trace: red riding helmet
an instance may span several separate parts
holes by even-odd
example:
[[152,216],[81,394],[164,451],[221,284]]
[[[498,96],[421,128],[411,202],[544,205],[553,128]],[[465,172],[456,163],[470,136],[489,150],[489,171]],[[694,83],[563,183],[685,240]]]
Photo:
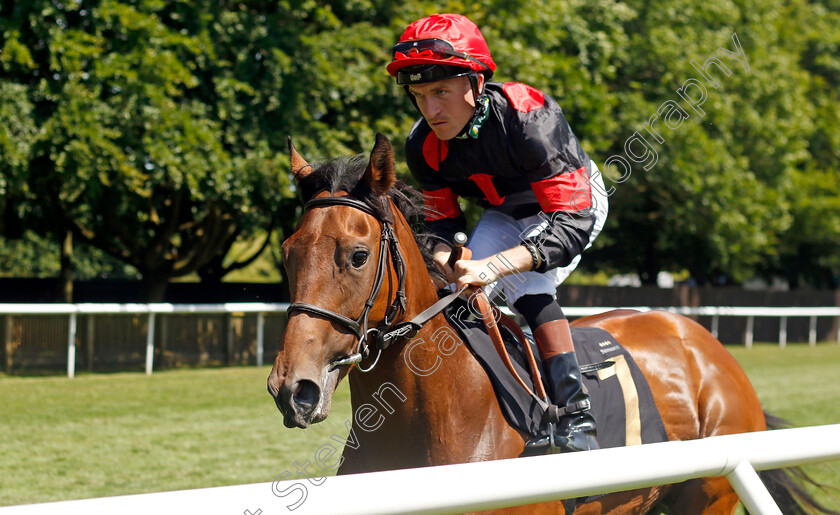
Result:
[[397,79],[397,83],[404,86],[429,82],[482,72],[486,79],[490,79],[496,67],[484,38],[476,25],[462,14],[435,14],[416,21],[409,25],[393,49],[393,61],[387,65],[387,71]]

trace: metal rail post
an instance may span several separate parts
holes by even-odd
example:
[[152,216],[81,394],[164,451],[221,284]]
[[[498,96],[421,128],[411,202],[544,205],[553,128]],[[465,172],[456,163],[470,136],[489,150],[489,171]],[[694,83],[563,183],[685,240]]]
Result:
[[711,332],[713,336],[717,339],[718,338],[719,328],[719,315],[715,314],[712,318],[711,327]]
[[747,318],[747,323],[745,339],[745,344],[746,348],[751,349],[753,345],[754,316],[750,314]]
[[780,348],[786,347],[787,329],[787,317],[783,315],[780,319],[780,323],[779,342]]
[[146,356],[145,371],[146,375],[151,375],[153,367],[154,347],[155,321],[155,312],[150,312],[148,316],[148,323],[146,347]]
[[75,312],[70,314],[69,321],[68,335],[67,364],[67,370],[68,378],[73,378],[75,374],[75,362],[76,348],[75,343],[77,327],[77,315]]
[[265,315],[264,311],[257,314],[256,353],[256,366],[260,367],[263,365],[264,355],[264,337]]
[[755,470],[748,461],[741,461],[726,477],[744,505],[751,514],[760,515],[783,515],[766,487],[763,483]]

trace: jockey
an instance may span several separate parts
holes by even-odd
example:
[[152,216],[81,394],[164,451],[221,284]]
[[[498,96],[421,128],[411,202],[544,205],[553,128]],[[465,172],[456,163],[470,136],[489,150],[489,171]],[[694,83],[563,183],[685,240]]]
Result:
[[[467,243],[473,258],[457,261],[452,268],[447,263],[452,247],[444,243],[435,244],[434,258],[458,288],[467,284],[485,287],[489,294],[499,296],[526,319],[538,345],[549,395],[562,414],[553,436],[561,452],[598,449],[595,421],[589,411],[589,395],[584,389],[568,323],[556,299],[556,289],[578,264],[581,252],[590,246],[603,227],[607,214],[607,198],[600,172],[578,142],[555,99],[525,84],[489,82],[496,67],[482,33],[473,22],[459,14],[436,14],[411,23],[393,48],[393,59],[387,67],[422,115],[413,127],[405,145],[409,169],[423,189],[425,218],[430,231],[450,243],[455,233],[466,229],[457,196],[478,200],[486,209]],[[525,452],[538,453],[550,446],[548,437],[528,442]]]

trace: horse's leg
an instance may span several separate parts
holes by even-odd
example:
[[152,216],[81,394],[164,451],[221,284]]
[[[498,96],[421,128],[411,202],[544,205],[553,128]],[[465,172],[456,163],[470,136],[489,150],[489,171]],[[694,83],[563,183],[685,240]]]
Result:
[[729,515],[733,514],[739,502],[739,498],[732,488],[728,480],[724,477],[713,477],[711,478],[701,478],[690,480],[675,486],[663,504],[675,507],[674,513],[682,515]]
[[586,504],[578,505],[574,511],[574,515],[624,515],[647,514],[661,501],[663,494],[671,489],[669,484],[652,487],[613,493]]
[[500,509],[477,512],[472,512],[471,515],[564,515],[565,512],[562,501],[537,504],[532,504]]

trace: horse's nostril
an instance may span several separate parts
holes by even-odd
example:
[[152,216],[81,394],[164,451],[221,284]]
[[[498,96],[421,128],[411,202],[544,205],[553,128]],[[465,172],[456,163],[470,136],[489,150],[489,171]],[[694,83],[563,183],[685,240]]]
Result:
[[279,377],[272,372],[267,381],[267,388],[270,395],[276,399],[279,395],[281,385],[280,384]]
[[316,383],[308,380],[302,380],[297,383],[293,396],[293,403],[295,404],[305,411],[311,411],[319,401],[320,395],[320,389]]

